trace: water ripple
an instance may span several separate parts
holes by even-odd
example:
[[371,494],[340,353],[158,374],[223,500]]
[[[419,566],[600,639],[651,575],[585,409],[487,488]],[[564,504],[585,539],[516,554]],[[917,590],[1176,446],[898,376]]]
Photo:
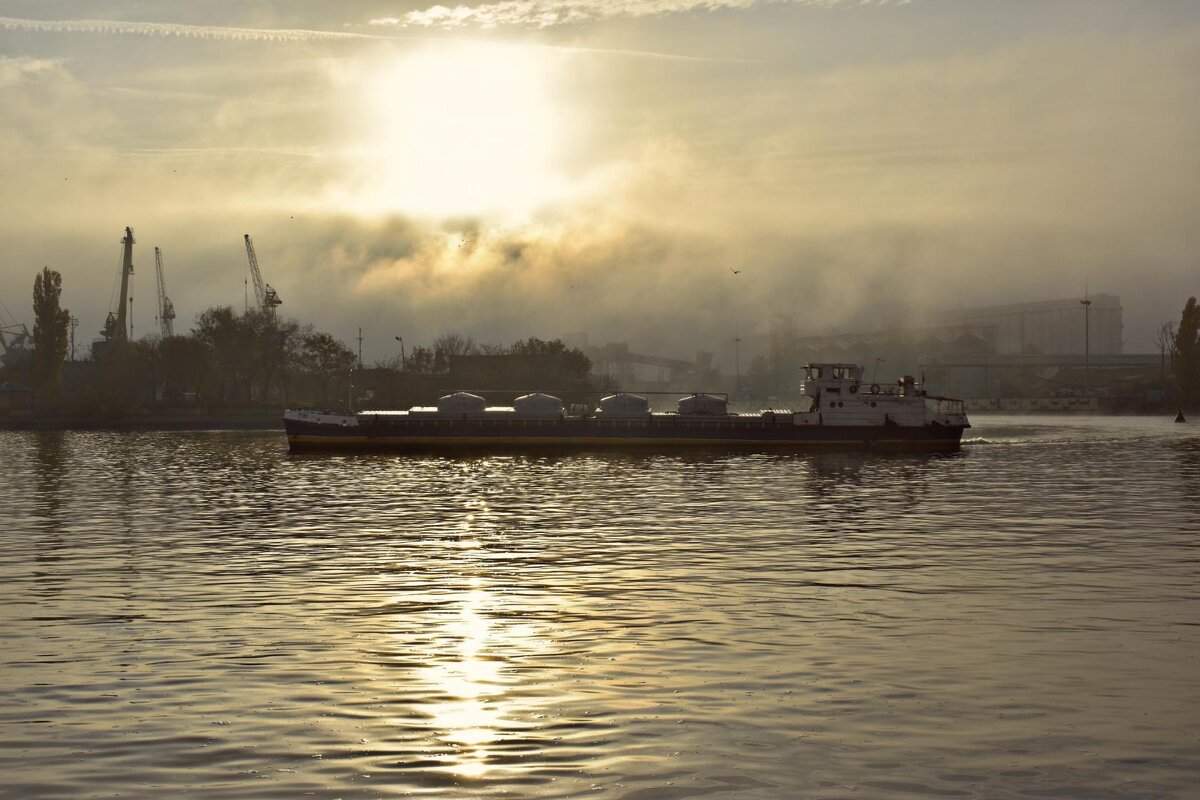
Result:
[[0,625],[0,797],[136,796],[373,798],[386,795],[644,798],[1188,797],[1200,772],[1200,580],[1200,434],[1150,419],[981,418],[962,452],[947,455],[622,453],[454,456],[290,456],[279,435],[258,433],[2,433]]

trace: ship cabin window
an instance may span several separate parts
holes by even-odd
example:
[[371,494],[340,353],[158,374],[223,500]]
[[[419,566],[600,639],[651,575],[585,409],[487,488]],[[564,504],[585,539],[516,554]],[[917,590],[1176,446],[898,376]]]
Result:
[[850,366],[835,366],[832,369],[834,379],[843,380],[854,380],[854,368]]
[[823,377],[823,369],[819,366],[809,366],[806,368],[807,372],[807,377],[810,379],[819,379]]

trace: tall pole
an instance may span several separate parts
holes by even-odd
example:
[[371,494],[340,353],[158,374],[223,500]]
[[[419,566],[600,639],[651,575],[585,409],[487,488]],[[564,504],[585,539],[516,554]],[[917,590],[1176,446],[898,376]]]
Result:
[[735,392],[734,390],[735,399],[740,397],[740,336],[735,335]]
[[76,359],[75,338],[75,332],[80,320],[74,316],[70,316],[69,320],[70,332],[70,342],[71,360],[73,363]]
[[401,353],[401,371],[405,371],[406,367],[406,357],[405,352],[404,341],[401,336],[395,336],[394,338],[400,343]]
[[363,336],[361,327],[359,327],[357,340],[358,342],[358,369],[363,369],[362,352]]
[[1092,301],[1086,298],[1080,301],[1085,311],[1085,363],[1084,390],[1085,398],[1090,394],[1090,306]]
[[134,337],[133,310],[133,298],[131,295],[128,300],[129,306],[129,340],[132,341]]

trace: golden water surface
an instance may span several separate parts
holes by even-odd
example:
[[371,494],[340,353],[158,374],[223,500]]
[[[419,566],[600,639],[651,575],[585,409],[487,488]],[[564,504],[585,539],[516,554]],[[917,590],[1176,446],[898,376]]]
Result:
[[790,798],[1187,798],[1200,784],[1200,430],[1155,419],[984,418],[959,454],[932,456],[720,453],[294,457],[276,433],[0,433],[0,797],[379,798],[401,797]]

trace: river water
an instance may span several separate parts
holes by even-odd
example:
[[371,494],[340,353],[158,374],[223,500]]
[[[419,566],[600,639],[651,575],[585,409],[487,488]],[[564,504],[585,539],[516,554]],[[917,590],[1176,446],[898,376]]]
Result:
[[0,433],[0,797],[381,798],[403,797],[786,798],[1188,798],[1200,790],[1200,428],[1155,418],[978,418],[961,453],[931,456],[883,456],[854,452],[783,455],[728,453],[291,457],[276,433]]

